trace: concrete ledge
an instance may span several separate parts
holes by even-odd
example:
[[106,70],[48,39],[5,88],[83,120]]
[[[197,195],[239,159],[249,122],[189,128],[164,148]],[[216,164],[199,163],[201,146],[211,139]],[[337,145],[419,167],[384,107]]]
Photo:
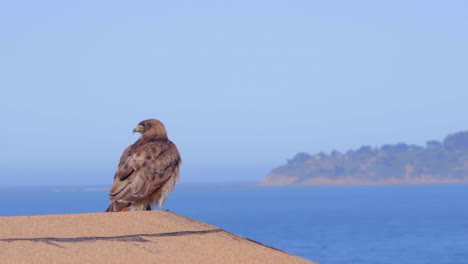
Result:
[[270,264],[281,263],[314,263],[307,260],[238,236],[207,224],[166,211],[150,211],[146,212],[106,213],[31,216],[0,217],[0,249],[1,263],[145,263],[198,263],[202,264],[219,263],[266,263]]

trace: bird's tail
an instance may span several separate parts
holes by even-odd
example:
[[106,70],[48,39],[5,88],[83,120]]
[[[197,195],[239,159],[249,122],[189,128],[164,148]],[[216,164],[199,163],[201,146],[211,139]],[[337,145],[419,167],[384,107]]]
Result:
[[115,201],[117,202],[112,202],[107,209],[106,212],[123,212],[128,210],[130,203],[122,202]]
[[[116,212],[133,211],[138,210],[137,207],[133,206],[129,203],[123,202],[112,202],[107,209],[106,212]],[[152,210],[151,206],[148,204],[145,209],[142,210],[151,211]],[[141,210],[143,209],[139,209]]]

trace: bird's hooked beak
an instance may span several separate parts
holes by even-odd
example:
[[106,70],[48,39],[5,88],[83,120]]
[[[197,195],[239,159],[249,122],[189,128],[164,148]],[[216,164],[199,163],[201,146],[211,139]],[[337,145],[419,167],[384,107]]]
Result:
[[133,129],[133,133],[138,132],[140,132],[141,133],[143,129],[143,126],[139,125]]

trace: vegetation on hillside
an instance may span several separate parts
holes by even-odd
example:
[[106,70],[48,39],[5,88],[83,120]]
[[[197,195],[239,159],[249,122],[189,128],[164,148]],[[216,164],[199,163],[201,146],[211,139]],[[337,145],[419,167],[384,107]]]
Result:
[[319,153],[313,155],[301,152],[297,154],[283,166],[276,168],[261,183],[266,185],[285,184],[301,185],[306,184],[354,184],[405,183],[437,183],[446,181],[451,182],[468,182],[468,131],[453,134],[448,136],[441,142],[433,140],[427,142],[425,147],[401,143],[393,145],[384,145],[378,148],[373,148],[369,146],[363,146],[356,150],[350,150],[345,153],[333,151],[329,154]]

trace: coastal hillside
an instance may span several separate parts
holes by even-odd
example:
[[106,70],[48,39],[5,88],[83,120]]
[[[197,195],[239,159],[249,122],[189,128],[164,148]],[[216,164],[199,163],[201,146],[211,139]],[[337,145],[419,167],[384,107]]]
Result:
[[432,140],[427,142],[425,146],[410,145],[402,143],[374,148],[365,145],[356,150],[350,150],[344,153],[333,151],[329,154],[324,153],[310,154],[302,152],[297,154],[284,165],[274,169],[262,180],[261,185],[358,185],[385,184],[427,184],[450,183],[468,183],[468,131],[448,135],[442,142]]

